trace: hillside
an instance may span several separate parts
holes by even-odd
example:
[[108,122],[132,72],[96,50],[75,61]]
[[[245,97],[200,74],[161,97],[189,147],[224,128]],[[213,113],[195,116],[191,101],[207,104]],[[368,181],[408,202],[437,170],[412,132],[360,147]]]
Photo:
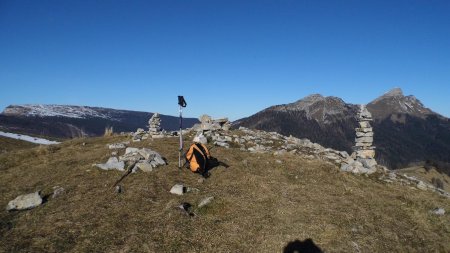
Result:
[[[211,150],[212,154],[231,166],[227,169],[220,167],[211,171],[212,176],[202,183],[199,176],[185,169],[178,170],[177,138],[152,139],[130,144],[130,146],[151,148],[167,158],[169,165],[161,167],[150,173],[138,172],[127,177],[123,182],[123,193],[117,194],[111,186],[124,172],[99,170],[91,165],[95,163],[104,162],[112,155],[106,144],[130,140],[125,136],[72,139],[59,145],[33,147],[9,151],[0,155],[0,206],[5,207],[8,202],[21,194],[42,190],[43,195],[50,196],[55,186],[63,187],[66,191],[57,198],[48,197],[46,203],[32,210],[15,212],[0,211],[0,252],[281,252],[288,244],[300,246],[312,245],[324,252],[450,252],[450,215],[437,216],[429,212],[438,206],[450,211],[450,200],[431,191],[423,191],[411,186],[379,180],[380,173],[366,177],[340,172],[338,167],[305,154],[284,154],[276,156],[270,153],[254,153],[243,151],[232,145],[230,149],[216,147]],[[199,190],[181,196],[171,195],[169,191],[176,182]],[[176,208],[181,202],[190,202],[194,207],[195,217],[186,216]],[[213,203],[199,209],[195,206],[204,198],[214,196]],[[242,132],[236,129],[230,135],[243,136]]]
[[[411,165],[428,161],[444,164],[436,169],[450,173],[450,166],[444,165],[450,162],[450,119],[444,117],[427,108],[414,96],[405,96],[400,88],[395,88],[367,104],[367,108],[372,114],[374,120],[372,124],[374,135],[374,144],[377,148],[376,157],[377,162],[392,169],[404,168]],[[355,139],[356,115],[358,106],[344,102],[342,99],[334,97],[324,97],[315,93],[291,104],[272,106],[253,115],[235,122],[235,127],[241,126],[268,131],[275,131],[285,135],[292,135],[299,138],[307,138],[322,145],[351,153]]]
[[[148,121],[154,113],[95,107],[81,106],[57,105],[10,105],[0,115],[0,130],[7,132],[62,138],[71,138],[103,135],[106,127],[113,127],[115,132],[129,132],[134,131],[138,128],[148,129]],[[167,131],[175,131],[179,129],[179,117],[165,115],[161,115],[161,127]],[[183,128],[190,127],[197,123],[199,119],[191,118],[183,118]]]
[[242,126],[267,131],[274,131],[287,136],[292,135],[299,138],[307,138],[324,146],[340,150],[344,150],[351,154],[354,143],[355,133],[354,129],[357,124],[356,117],[359,106],[345,103],[342,99],[335,97],[324,97],[318,94],[314,94],[290,104],[272,106],[247,118],[241,119],[235,122],[236,127]]

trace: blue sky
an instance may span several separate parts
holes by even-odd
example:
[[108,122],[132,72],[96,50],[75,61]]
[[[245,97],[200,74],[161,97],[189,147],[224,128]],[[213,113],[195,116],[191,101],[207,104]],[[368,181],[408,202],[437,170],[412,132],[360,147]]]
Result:
[[38,103],[83,105],[156,112],[177,116],[177,95],[184,95],[188,103],[183,115],[194,117],[206,113],[215,117],[228,116],[233,120],[253,114],[271,105],[293,102],[309,94],[318,93],[328,96],[338,96],[351,103],[367,103],[394,87],[401,87],[406,95],[415,95],[429,108],[448,117],[450,112],[450,1],[290,1],[286,0],[276,1],[165,0],[157,1],[48,1],[0,0],[0,110],[10,104]]

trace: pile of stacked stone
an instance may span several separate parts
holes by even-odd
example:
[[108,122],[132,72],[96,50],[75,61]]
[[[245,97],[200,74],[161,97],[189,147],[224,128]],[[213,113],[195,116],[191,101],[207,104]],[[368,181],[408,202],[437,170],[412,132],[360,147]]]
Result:
[[136,132],[132,133],[132,141],[134,142],[138,142],[142,140],[145,140],[151,137],[152,138],[162,138],[166,136],[170,136],[174,135],[172,133],[168,134],[161,128],[161,121],[160,114],[155,112],[149,120],[148,123],[149,130],[147,131],[141,128],[138,128]]
[[139,128],[135,131],[137,132],[132,133],[132,141],[134,142],[138,142],[142,140],[148,139],[149,135],[144,129],[140,128]]
[[203,134],[207,134],[212,133],[216,131],[227,131],[229,130],[231,126],[231,122],[226,118],[212,119],[212,117],[208,115],[204,114],[206,115],[202,115],[199,119],[201,124],[197,124],[192,128],[197,132],[203,132]]
[[100,164],[95,164],[95,166],[101,169],[106,170],[114,170],[125,171],[125,163],[136,162],[133,172],[136,172],[137,170],[141,170],[145,172],[151,172],[155,168],[159,166],[166,165],[166,160],[158,153],[150,149],[146,148],[140,148],[127,147],[124,155],[118,157],[114,156],[110,157],[106,163]]
[[155,136],[160,136],[162,135],[161,128],[161,121],[160,114],[158,113],[154,113],[152,117],[150,118],[148,122],[149,124],[149,133],[152,137]]
[[199,117],[200,123],[193,126],[191,130],[195,131],[197,133],[196,135],[202,134],[206,137],[211,139],[216,146],[221,146],[227,148],[231,147],[229,143],[233,140],[225,135],[230,130],[231,126],[231,122],[226,118],[212,119],[211,116],[205,114]]
[[341,167],[341,170],[346,171],[352,172],[358,174],[370,174],[375,172],[377,164],[376,160],[374,159],[375,155],[375,148],[373,145],[373,129],[370,124],[372,120],[371,113],[367,109],[365,105],[360,105],[360,109],[357,116],[358,122],[358,127],[354,130],[356,131],[355,146],[353,147],[354,151],[351,158],[344,162]]

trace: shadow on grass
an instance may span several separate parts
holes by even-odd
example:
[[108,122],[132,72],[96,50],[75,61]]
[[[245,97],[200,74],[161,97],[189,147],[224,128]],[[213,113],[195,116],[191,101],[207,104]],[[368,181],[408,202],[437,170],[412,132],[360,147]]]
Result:
[[297,240],[291,242],[286,245],[283,251],[283,253],[323,253],[323,251],[314,243],[312,239],[307,239],[303,241]]

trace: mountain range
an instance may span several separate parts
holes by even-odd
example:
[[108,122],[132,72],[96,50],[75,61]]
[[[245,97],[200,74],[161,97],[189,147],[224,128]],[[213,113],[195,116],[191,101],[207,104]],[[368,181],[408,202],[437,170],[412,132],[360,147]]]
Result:
[[[438,163],[447,170],[450,159],[450,120],[426,107],[414,96],[405,96],[400,88],[395,88],[367,104],[367,108],[372,114],[374,120],[372,124],[374,131],[374,144],[377,148],[376,157],[378,163],[393,169],[401,168],[418,162]],[[338,97],[325,97],[316,93],[293,103],[273,106],[265,109],[249,117],[241,119],[235,122],[236,127],[243,126],[268,131],[275,131],[285,135],[292,135],[299,138],[307,138],[324,146],[347,151],[351,154],[355,139],[356,118],[359,106],[354,104],[347,103]]]
[[[95,107],[62,105],[9,105],[0,115],[0,130],[18,133],[44,136],[62,138],[70,138],[88,136],[97,136],[102,135],[107,127],[112,127],[115,132],[125,132],[136,131],[137,128],[147,129],[148,121],[153,114],[150,112],[144,112]],[[174,131],[179,129],[179,117],[165,115],[161,115],[161,127],[168,131]],[[183,128],[191,127],[200,121],[194,118],[183,118]]]
[[[400,88],[396,88],[371,101],[367,104],[367,108],[372,114],[374,120],[372,124],[374,131],[374,144],[376,148],[376,159],[378,163],[392,169],[396,169],[425,162],[439,168],[450,175],[450,119],[438,114],[427,108],[415,96],[405,96]],[[351,153],[355,140],[355,129],[357,125],[357,113],[359,109],[359,105],[347,103],[340,98],[331,96],[325,97],[319,94],[312,94],[293,103],[272,106],[246,118],[238,120],[233,123],[234,127],[241,126],[309,139],[324,146]],[[154,113],[82,106],[53,105],[10,105],[0,115],[0,130],[18,133],[63,138],[71,138],[85,136],[98,136],[103,134],[106,127],[113,127],[115,132],[127,132],[134,131],[138,128],[147,128],[148,120]],[[161,115],[163,130],[172,131],[179,129],[179,117]],[[183,128],[188,128],[199,122],[194,118],[183,118]]]

